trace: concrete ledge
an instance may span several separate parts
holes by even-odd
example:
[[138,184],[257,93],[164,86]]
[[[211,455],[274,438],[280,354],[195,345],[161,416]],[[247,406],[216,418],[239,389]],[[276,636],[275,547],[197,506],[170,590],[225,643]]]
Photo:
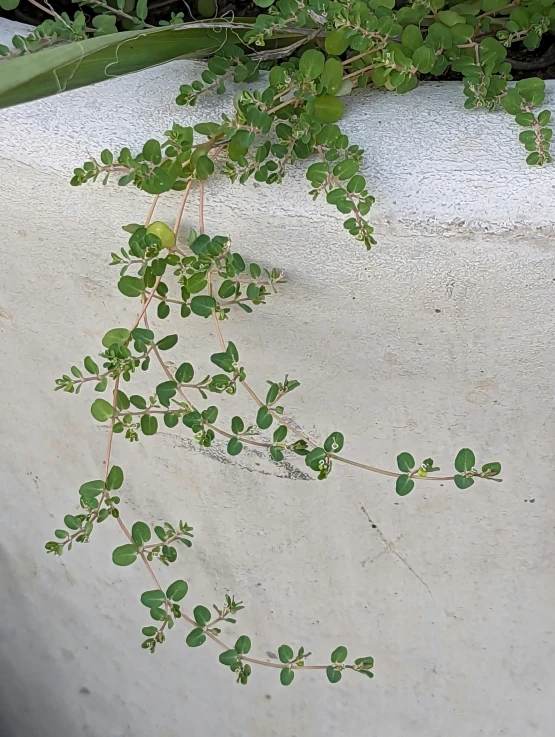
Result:
[[[526,166],[524,149],[518,140],[519,128],[505,112],[465,111],[460,83],[426,83],[404,97],[378,91],[362,92],[347,100],[348,114],[341,125],[353,141],[366,149],[364,170],[377,201],[371,217],[377,225],[400,223],[433,229],[451,227],[456,230],[481,229],[499,233],[526,228],[550,231],[555,223],[555,167],[537,168]],[[173,103],[180,85],[199,77],[203,67],[202,63],[176,62],[133,75],[0,112],[0,157],[68,174],[77,163],[101,148],[128,145],[139,149],[148,137],[161,137],[174,119],[186,125],[203,119],[219,119],[220,113],[229,109],[231,95],[208,96],[198,108],[182,108]],[[302,164],[289,177],[279,198],[281,211],[288,217],[306,213],[307,185]],[[546,107],[555,107],[555,81],[549,80]],[[263,187],[260,196],[266,209],[275,189]],[[10,38],[14,31],[6,29],[6,21],[0,21],[0,37]]]

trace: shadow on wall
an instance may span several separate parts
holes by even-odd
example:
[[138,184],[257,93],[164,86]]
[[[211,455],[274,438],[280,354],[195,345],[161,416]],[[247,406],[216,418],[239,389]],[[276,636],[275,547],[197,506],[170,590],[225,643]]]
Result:
[[41,643],[44,632],[40,617],[17,583],[17,576],[4,549],[0,545],[0,589],[2,593],[0,640],[0,737],[76,737],[67,712],[56,690],[56,664],[50,666],[44,662]]
[[74,737],[68,719],[62,712],[62,705],[53,701],[48,691],[41,682],[42,678],[32,673],[32,663],[27,662],[26,667],[21,667],[22,673],[18,673],[16,665],[1,654],[0,664],[0,737]]

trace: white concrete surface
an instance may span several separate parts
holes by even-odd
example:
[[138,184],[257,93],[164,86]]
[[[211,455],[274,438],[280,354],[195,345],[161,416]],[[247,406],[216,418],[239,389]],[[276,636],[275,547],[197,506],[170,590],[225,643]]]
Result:
[[[176,63],[141,74],[0,113],[1,238],[0,255],[0,325],[2,344],[0,487],[2,491],[0,664],[2,670],[0,731],[4,737],[129,737],[226,734],[232,737],[549,737],[555,715],[553,423],[555,169],[528,169],[509,116],[463,112],[460,85],[426,85],[406,97],[365,93],[350,102],[344,128],[365,150],[379,244],[369,255],[346,235],[334,210],[309,200],[301,168],[280,189],[219,183],[208,191],[207,229],[230,234],[240,252],[288,271],[289,283],[267,307],[226,324],[226,336],[236,341],[256,387],[287,372],[303,381],[287,405],[295,419],[317,437],[341,428],[351,457],[391,467],[399,450],[436,458],[447,469],[460,446],[471,445],[481,461],[501,460],[504,484],[477,484],[465,493],[450,485],[421,484],[406,500],[397,498],[390,480],[341,466],[327,483],[297,478],[251,451],[225,463],[220,444],[205,454],[171,431],[131,447],[118,440],[113,459],[125,468],[124,508],[127,521],[184,518],[196,528],[195,546],[163,578],[168,581],[181,576],[190,582],[189,604],[219,602],[228,590],[248,603],[236,627],[225,627],[226,638],[249,632],[261,657],[284,642],[311,647],[316,663],[342,642],[354,653],[376,656],[374,682],[353,675],[332,687],[321,674],[303,673],[285,690],[272,669],[257,669],[248,687],[237,687],[210,645],[191,651],[179,626],[153,658],[140,649],[140,629],[149,619],[137,596],[150,585],[140,565],[118,570],[110,561],[111,550],[123,540],[114,525],[97,529],[92,541],[59,560],[45,555],[42,547],[65,513],[74,511],[79,483],[99,475],[107,432],[89,417],[89,392],[77,397],[52,392],[54,378],[96,347],[107,328],[132,321],[133,304],[118,294],[107,254],[125,242],[121,224],[142,219],[149,199],[129,189],[68,186],[72,168],[104,146],[137,145],[171,125],[214,118],[230,98],[213,98],[192,111],[171,102],[179,84],[199,73],[198,64]],[[209,324],[191,320],[181,326],[182,358],[208,368],[208,354],[218,346]],[[224,418],[247,406],[244,397],[223,399]],[[165,197],[160,212],[169,220],[176,198]],[[550,104],[555,105],[555,84],[549,83]],[[186,215],[187,224],[195,223],[195,206]]]

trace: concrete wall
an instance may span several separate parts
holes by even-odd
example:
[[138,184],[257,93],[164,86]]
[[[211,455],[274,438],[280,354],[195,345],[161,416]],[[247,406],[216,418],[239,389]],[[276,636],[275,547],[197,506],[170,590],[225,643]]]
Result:
[[[248,603],[236,626],[223,629],[227,639],[248,632],[260,657],[286,642],[310,647],[320,663],[338,643],[376,658],[374,682],[353,674],[334,687],[320,673],[299,674],[289,689],[282,688],[273,669],[257,669],[248,688],[236,686],[211,645],[190,651],[178,626],[154,658],[140,649],[140,629],[149,619],[137,596],[150,585],[142,566],[115,568],[110,551],[124,540],[115,525],[98,528],[91,542],[59,560],[46,556],[42,547],[64,514],[75,510],[78,485],[100,473],[107,430],[90,419],[88,392],[76,397],[52,392],[54,379],[95,348],[108,327],[131,324],[135,306],[117,292],[107,256],[126,242],[120,225],[144,218],[149,198],[129,189],[68,186],[72,168],[105,146],[137,145],[171,125],[213,118],[229,104],[229,97],[213,98],[192,112],[172,104],[178,85],[200,73],[199,65],[180,63],[0,113],[1,238],[0,243],[0,325],[2,344],[0,486],[2,493],[0,658],[3,732],[8,737],[130,737],[227,734],[231,737],[478,737],[545,737],[552,732],[555,640],[553,426],[555,169],[528,169],[508,115],[464,112],[459,84],[429,84],[406,96],[365,93],[350,101],[344,129],[367,150],[366,172],[378,202],[373,213],[379,244],[369,255],[346,235],[334,210],[306,198],[307,183],[300,168],[282,187],[211,185],[207,195],[207,230],[230,234],[237,249],[260,262],[285,268],[290,280],[279,297],[252,316],[236,316],[224,330],[239,346],[256,388],[286,372],[303,381],[286,406],[298,422],[317,438],[341,428],[350,457],[392,468],[398,451],[433,457],[447,470],[458,448],[470,444],[482,461],[501,460],[504,484],[478,483],[464,493],[452,485],[422,484],[406,499],[396,497],[391,480],[341,466],[325,484],[293,474],[250,450],[230,462],[219,443],[205,453],[171,430],[132,446],[118,440],[113,459],[127,471],[123,505],[126,521],[185,518],[196,530],[195,546],[163,578],[168,581],[181,576],[190,582],[189,604],[220,602],[228,590]],[[183,338],[180,358],[204,367],[218,344],[209,323],[193,320],[177,326]],[[222,399],[224,418],[249,405],[240,397]],[[161,204],[160,216],[170,218],[177,199],[168,195]],[[196,220],[195,199],[185,225]]]

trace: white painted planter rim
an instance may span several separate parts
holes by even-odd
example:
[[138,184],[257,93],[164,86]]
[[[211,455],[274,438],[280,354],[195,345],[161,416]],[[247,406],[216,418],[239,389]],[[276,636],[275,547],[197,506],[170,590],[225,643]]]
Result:
[[[536,168],[526,165],[524,149],[518,140],[519,128],[508,114],[464,110],[461,83],[429,83],[404,96],[374,90],[358,93],[347,101],[348,112],[341,125],[353,141],[366,149],[364,171],[377,202],[370,216],[373,223],[384,228],[402,225],[436,231],[446,229],[458,231],[485,229],[489,232],[525,231],[550,232],[555,224],[555,167]],[[193,124],[202,120],[216,119],[229,107],[229,95],[209,97],[195,108],[180,108],[173,102],[180,84],[198,77],[203,67],[202,63],[182,61],[0,112],[0,156],[35,167],[57,171],[66,176],[89,155],[107,146],[139,148],[148,137],[161,137],[173,121]],[[310,215],[308,184],[301,164],[288,178],[282,189],[268,188],[268,202],[275,202],[278,191],[280,213],[285,217]],[[25,32],[28,28],[2,19],[0,23],[0,41],[8,42],[15,31]],[[549,80],[546,106],[555,107],[555,81]]]

